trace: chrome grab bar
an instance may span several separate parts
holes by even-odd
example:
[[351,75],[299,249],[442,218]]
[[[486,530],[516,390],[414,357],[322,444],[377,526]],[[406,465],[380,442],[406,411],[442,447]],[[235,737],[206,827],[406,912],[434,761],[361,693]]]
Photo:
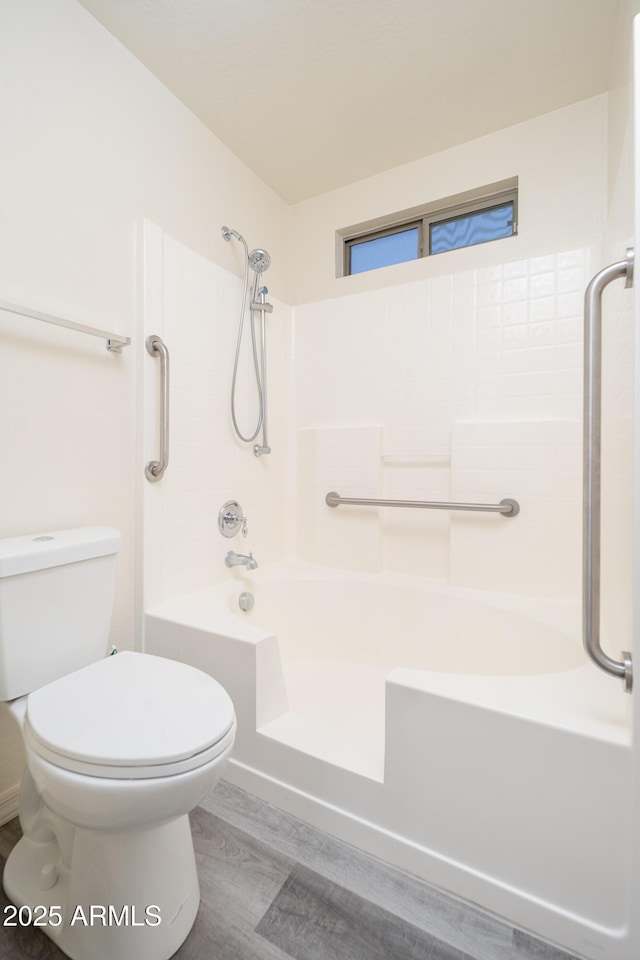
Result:
[[498,504],[458,503],[444,502],[375,499],[343,498],[337,493],[333,491],[327,494],[325,500],[326,504],[331,507],[336,507],[340,505],[355,505],[431,509],[436,509],[458,511],[472,511],[492,513],[498,513],[507,518],[515,517],[520,511],[519,503],[515,500],[510,498],[505,498]]
[[145,467],[145,476],[151,482],[157,482],[162,478],[167,468],[169,460],[169,384],[170,362],[168,349],[160,337],[156,335],[151,335],[145,340],[147,350],[151,357],[160,357],[160,378],[161,392],[160,415],[160,460],[153,460],[148,462]]
[[602,294],[607,285],[617,279],[626,278],[625,287],[633,286],[634,248],[628,248],[626,259],[606,267],[593,277],[586,290],[584,313],[584,430],[583,453],[583,579],[582,602],[583,617],[582,628],[584,649],[592,661],[604,671],[623,680],[625,692],[631,692],[633,679],[632,658],[630,652],[622,651],[620,662],[614,660],[603,651],[600,644],[600,576],[601,504],[601,378],[602,338],[601,334]]

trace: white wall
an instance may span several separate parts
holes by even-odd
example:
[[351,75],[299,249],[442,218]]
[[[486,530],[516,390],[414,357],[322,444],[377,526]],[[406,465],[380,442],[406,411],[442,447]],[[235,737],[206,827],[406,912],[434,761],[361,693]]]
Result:
[[607,177],[607,256],[616,255],[618,244],[630,241],[634,235],[634,196],[635,192],[634,173],[633,58],[633,16],[640,12],[640,0],[623,0],[620,10],[610,68],[608,100]]
[[[268,282],[275,296],[287,299],[288,210],[285,204],[250,171],[74,0],[22,0],[3,4],[0,37],[0,131],[0,176],[4,186],[0,238],[0,298],[134,337],[134,344],[119,357],[106,352],[101,342],[0,312],[0,494],[4,509],[0,518],[0,536],[93,523],[113,524],[123,532],[112,640],[122,647],[134,645],[135,500],[135,375],[137,342],[134,325],[136,305],[136,232],[143,216],[163,225],[176,239],[233,274],[242,271],[238,250],[220,238],[220,226],[225,222],[271,252],[273,263]],[[4,726],[0,731],[0,808],[14,797],[22,765],[14,731]]]

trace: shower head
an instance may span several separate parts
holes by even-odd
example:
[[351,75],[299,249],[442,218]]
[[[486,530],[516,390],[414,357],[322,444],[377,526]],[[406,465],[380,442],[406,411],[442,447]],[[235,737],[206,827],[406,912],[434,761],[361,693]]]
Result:
[[259,248],[252,250],[248,257],[249,263],[256,274],[262,274],[268,269],[271,264],[271,256],[264,250]]
[[221,235],[226,241],[230,241],[232,236],[236,238],[239,241],[244,242],[244,237],[236,231],[227,227],[228,226],[221,226]]

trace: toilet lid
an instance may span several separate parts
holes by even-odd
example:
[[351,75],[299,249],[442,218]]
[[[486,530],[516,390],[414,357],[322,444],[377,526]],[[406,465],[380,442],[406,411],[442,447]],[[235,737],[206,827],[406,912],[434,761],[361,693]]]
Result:
[[125,768],[156,767],[161,770],[169,763],[193,768],[194,763],[180,764],[201,754],[204,762],[216,754],[215,745],[227,741],[236,721],[231,699],[220,684],[204,672],[175,661],[146,654],[123,652],[107,658],[51,683],[29,695],[25,723],[28,739],[39,754],[60,757],[60,765],[76,769],[84,763],[96,769],[119,768],[121,777]]

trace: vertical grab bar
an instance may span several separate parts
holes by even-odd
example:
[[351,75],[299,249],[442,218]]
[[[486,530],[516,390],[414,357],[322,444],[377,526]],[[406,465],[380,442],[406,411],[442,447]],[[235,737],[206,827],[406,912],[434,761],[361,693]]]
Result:
[[145,467],[145,476],[151,482],[157,482],[162,478],[167,468],[169,460],[169,373],[170,363],[168,349],[160,337],[156,335],[150,335],[146,340],[146,349],[151,356],[160,358],[161,401],[160,406],[160,460],[153,460],[148,462]]
[[601,379],[602,337],[601,333],[602,295],[607,285],[617,279],[626,278],[626,288],[633,285],[634,248],[627,248],[627,259],[606,267],[593,277],[586,290],[584,314],[584,431],[583,454],[583,589],[582,596],[584,649],[592,661],[604,671],[623,680],[625,692],[631,692],[633,677],[631,653],[623,651],[621,661],[614,660],[603,651],[600,644],[600,588],[601,492]]

